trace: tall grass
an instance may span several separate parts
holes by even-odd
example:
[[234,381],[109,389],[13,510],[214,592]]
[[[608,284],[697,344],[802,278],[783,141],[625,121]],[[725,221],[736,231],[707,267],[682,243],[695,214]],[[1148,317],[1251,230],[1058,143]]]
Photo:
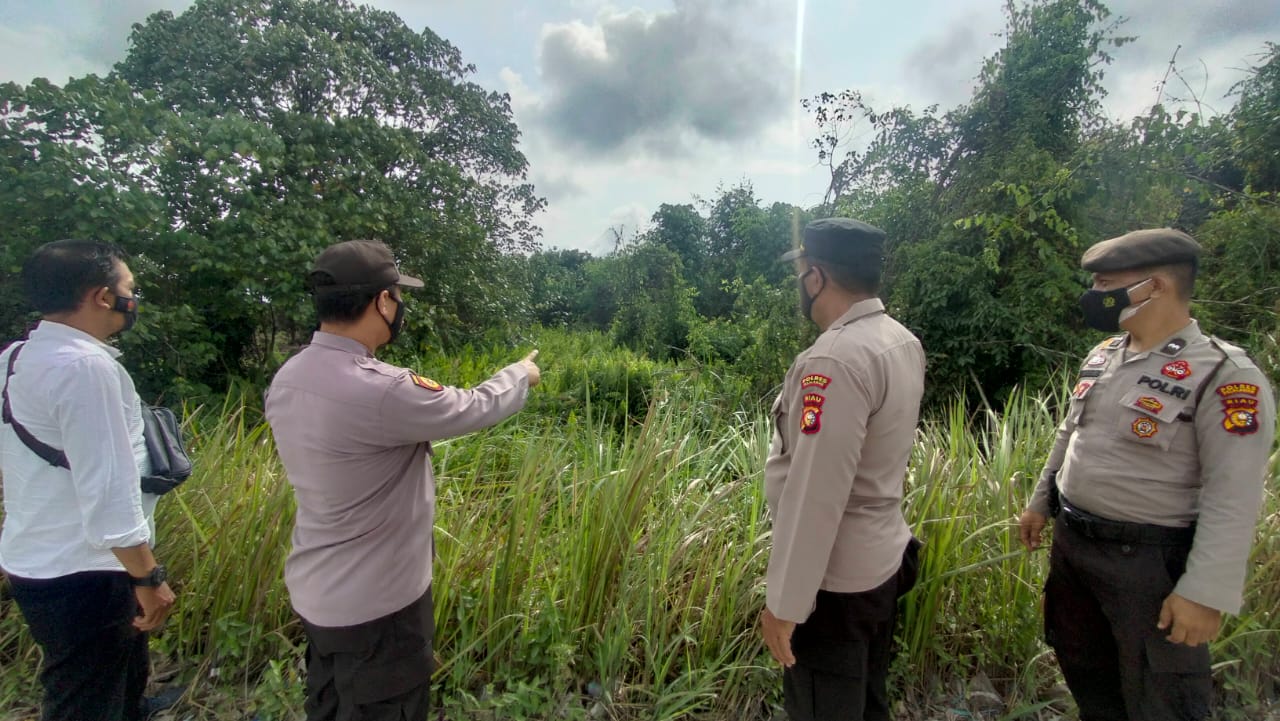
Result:
[[[653,364],[616,350],[593,353],[580,339],[544,337],[547,382],[535,394],[535,409],[487,432],[436,444],[438,556],[434,563],[439,701],[454,718],[766,719],[779,699],[780,677],[756,633],[769,540],[760,478],[771,430],[764,408],[740,401],[732,377]],[[1058,676],[1040,636],[1039,599],[1046,558],[1017,548],[1014,527],[1052,440],[1056,399],[1016,393],[1001,410],[971,415],[958,405],[934,415],[919,431],[907,484],[906,514],[925,545],[920,585],[904,601],[895,686],[918,703],[952,701],[952,683],[985,671],[1007,697],[1010,719],[1036,706]],[[234,396],[224,407],[195,409],[188,420],[196,446],[198,475],[161,503],[158,553],[169,566],[179,598],[176,614],[152,646],[181,662],[194,685],[195,718],[238,718],[252,710],[265,719],[299,717],[302,643],[281,578],[293,513],[291,493],[255,404]],[[1243,718],[1273,690],[1280,666],[1272,650],[1280,638],[1280,510],[1274,457],[1244,613],[1229,621],[1213,651],[1228,716]],[[33,676],[37,655],[11,603],[0,603],[0,707],[20,715],[35,702]],[[520,351],[424,363],[422,370],[450,382],[473,383]],[[634,407],[631,393],[643,394],[645,406]]]

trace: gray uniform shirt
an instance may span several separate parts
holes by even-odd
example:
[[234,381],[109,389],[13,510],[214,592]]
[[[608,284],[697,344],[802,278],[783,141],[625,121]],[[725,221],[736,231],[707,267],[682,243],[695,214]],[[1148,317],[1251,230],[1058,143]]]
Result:
[[1194,321],[1151,351],[1126,357],[1128,336],[1116,336],[1098,345],[1084,361],[1069,407],[1029,508],[1047,515],[1049,482],[1055,474],[1061,493],[1085,511],[1113,520],[1177,527],[1197,526],[1185,574],[1178,580],[1174,592],[1193,601],[1231,614],[1240,610],[1247,561],[1262,500],[1267,461],[1275,431],[1275,402],[1267,378],[1241,350],[1203,335]]
[[266,415],[297,502],[292,551],[286,562],[285,578],[294,609],[308,622],[325,627],[353,626],[400,610],[420,597],[430,585],[435,492],[429,442],[460,435],[496,424],[523,408],[528,394],[528,373],[516,363],[471,390],[446,387],[401,368],[375,360],[361,343],[347,338],[317,331],[310,344],[283,365],[273,380],[266,396]]
[[772,544],[767,577],[767,607],[778,618],[799,623],[808,619],[820,590],[845,593],[868,591],[886,582],[900,567],[903,551],[911,535],[901,511],[903,484],[917,425],[924,380],[925,360],[920,343],[906,328],[885,314],[881,300],[872,299],[856,303],[792,363],[773,409],[775,432],[765,470],[765,491],[773,523]]

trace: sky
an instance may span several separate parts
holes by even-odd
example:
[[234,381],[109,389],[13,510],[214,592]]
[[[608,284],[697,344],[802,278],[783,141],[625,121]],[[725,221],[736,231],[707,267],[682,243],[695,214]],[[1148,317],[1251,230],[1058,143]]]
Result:
[[[720,190],[749,180],[761,200],[808,206],[821,202],[829,180],[810,144],[819,132],[798,101],[820,93],[856,89],[877,109],[905,105],[918,110],[935,103],[945,110],[968,101],[984,58],[1000,48],[1004,0],[543,0],[373,0],[367,4],[397,13],[415,31],[428,27],[455,45],[476,70],[472,80],[489,89],[510,94],[533,184],[549,205],[537,219],[544,247],[577,248],[600,254],[612,250],[616,230],[628,237],[645,228],[658,205],[714,199]],[[1280,13],[1272,0],[1111,0],[1107,7],[1126,20],[1120,31],[1138,40],[1113,51],[1114,61],[1106,70],[1104,109],[1111,118],[1128,119],[1151,106],[1174,51],[1179,75],[1168,82],[1165,99],[1199,100],[1206,112],[1226,112],[1234,103],[1228,91],[1263,54],[1266,41],[1280,41]],[[47,78],[57,83],[88,73],[105,73],[127,53],[129,27],[157,10],[182,11],[191,0],[0,0],[0,82]],[[865,131],[854,127],[849,142],[856,144]]]

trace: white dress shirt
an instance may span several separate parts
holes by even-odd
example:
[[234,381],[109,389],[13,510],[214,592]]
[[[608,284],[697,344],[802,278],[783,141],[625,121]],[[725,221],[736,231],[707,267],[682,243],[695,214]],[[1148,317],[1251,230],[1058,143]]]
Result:
[[[148,467],[140,402],[128,372],[117,361],[120,351],[73,327],[45,320],[32,331],[19,356],[8,389],[13,416],[37,439],[66,453],[71,470],[52,466],[26,447],[9,424],[0,424],[0,470],[3,474],[5,516],[0,536],[0,568],[14,576],[47,580],[83,571],[124,570],[110,549],[133,547],[152,539],[151,517],[157,497],[140,491],[140,475]],[[0,374],[7,368],[12,346],[0,354]]]

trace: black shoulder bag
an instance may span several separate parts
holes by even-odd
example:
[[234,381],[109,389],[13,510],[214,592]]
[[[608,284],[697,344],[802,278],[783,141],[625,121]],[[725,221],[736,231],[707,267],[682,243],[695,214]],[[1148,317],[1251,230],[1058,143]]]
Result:
[[[141,491],[161,496],[177,487],[191,475],[192,463],[186,450],[177,417],[171,409],[141,404],[145,440],[152,472],[140,479]],[[12,414],[8,391],[9,382],[14,372],[16,362],[23,344],[16,344],[10,356],[3,389],[2,421],[11,426],[19,439],[36,455],[51,465],[71,470],[65,453],[41,441],[29,432]]]

